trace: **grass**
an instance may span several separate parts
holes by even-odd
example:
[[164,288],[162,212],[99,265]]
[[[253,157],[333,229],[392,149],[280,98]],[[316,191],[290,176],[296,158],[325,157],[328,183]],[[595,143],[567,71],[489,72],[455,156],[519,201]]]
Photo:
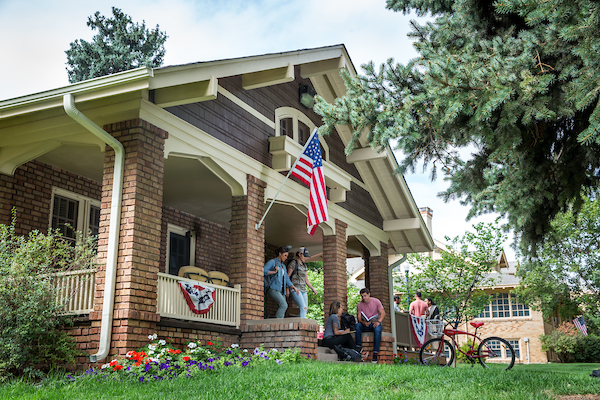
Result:
[[415,365],[380,365],[349,363],[330,364],[326,363],[307,362],[277,366],[258,365],[250,368],[226,368],[197,376],[191,379],[179,379],[172,381],[159,381],[142,384],[132,381],[116,381],[80,380],[68,383],[56,377],[35,385],[17,381],[0,385],[0,399],[154,399],[302,399],[401,399],[553,399],[557,395],[600,393],[600,380],[589,376],[592,370],[600,368],[600,364],[566,364],[516,365],[511,371],[501,372],[486,370],[479,366],[471,367],[462,364],[457,368],[426,367]]

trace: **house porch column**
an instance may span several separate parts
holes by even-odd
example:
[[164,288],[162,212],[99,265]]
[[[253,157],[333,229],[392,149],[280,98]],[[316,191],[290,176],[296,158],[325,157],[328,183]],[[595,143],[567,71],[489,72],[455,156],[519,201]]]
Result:
[[[347,251],[346,234],[347,224],[337,219],[335,221],[335,235],[327,236],[323,236],[323,263],[324,285],[324,318],[326,322],[329,315],[329,307],[333,301],[340,301],[346,311],[347,309],[347,282],[346,263]],[[355,314],[355,310],[350,310],[349,313]]]

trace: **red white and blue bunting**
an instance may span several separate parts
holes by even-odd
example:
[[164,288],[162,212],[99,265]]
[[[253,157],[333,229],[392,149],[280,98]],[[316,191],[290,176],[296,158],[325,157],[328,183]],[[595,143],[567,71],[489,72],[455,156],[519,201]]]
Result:
[[193,284],[189,282],[180,281],[179,284],[185,299],[191,311],[197,314],[203,314],[208,313],[215,301],[215,289],[208,287],[204,287],[198,284]]
[[427,328],[426,321],[426,317],[417,317],[413,315],[410,315],[411,323],[411,330],[416,341],[417,347],[421,348],[426,339]]

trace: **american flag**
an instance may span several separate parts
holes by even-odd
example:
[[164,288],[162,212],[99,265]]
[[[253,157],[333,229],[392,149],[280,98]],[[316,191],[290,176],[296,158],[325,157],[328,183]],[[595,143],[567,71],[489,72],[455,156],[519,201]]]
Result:
[[292,170],[291,174],[299,179],[310,187],[310,194],[308,215],[307,222],[307,230],[309,234],[313,235],[317,228],[318,224],[328,220],[328,214],[326,188],[325,184],[321,151],[319,140],[318,130],[315,129],[304,148],[300,156]]
[[588,334],[583,315],[573,320],[574,325],[575,325],[580,332],[585,336],[589,335]]

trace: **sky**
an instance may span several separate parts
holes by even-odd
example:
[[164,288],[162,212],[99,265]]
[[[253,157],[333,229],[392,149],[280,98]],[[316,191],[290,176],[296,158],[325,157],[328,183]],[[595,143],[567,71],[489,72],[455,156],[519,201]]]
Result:
[[[411,30],[409,21],[417,19],[415,15],[405,15],[385,9],[385,0],[124,0],[118,2],[58,0],[0,0],[0,83],[0,101],[68,85],[65,52],[76,38],[90,41],[95,33],[86,24],[87,18],[97,11],[106,16],[112,15],[111,7],[115,5],[137,22],[145,21],[147,27],[153,28],[157,25],[168,34],[164,66],[297,50],[309,48],[344,44],[357,71],[362,72],[360,66],[370,61],[378,65],[391,58],[403,64],[418,55],[407,35]],[[418,207],[430,207],[433,211],[433,237],[441,241],[447,236],[462,236],[476,222],[492,222],[498,216],[490,215],[466,221],[468,209],[457,201],[444,202],[436,195],[449,186],[441,177],[431,183],[428,172],[422,173],[420,169],[416,173],[406,174],[405,178]],[[508,240],[504,247],[509,261],[514,260],[514,253]]]

